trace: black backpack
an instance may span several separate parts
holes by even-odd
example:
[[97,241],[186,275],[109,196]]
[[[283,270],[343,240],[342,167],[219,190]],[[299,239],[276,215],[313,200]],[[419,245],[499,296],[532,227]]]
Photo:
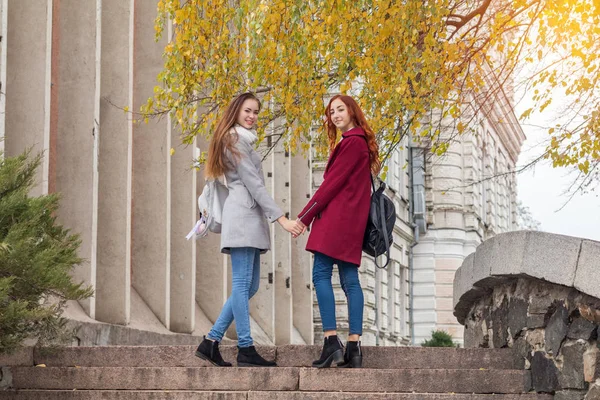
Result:
[[[385,268],[388,264],[390,260],[390,247],[393,242],[393,233],[396,217],[396,210],[393,202],[383,193],[386,187],[383,181],[376,191],[373,178],[371,174],[371,181],[373,192],[371,196],[370,208],[362,249],[365,253],[375,258],[375,264],[378,268]],[[377,264],[377,257],[387,252],[387,259],[385,264],[381,267]]]

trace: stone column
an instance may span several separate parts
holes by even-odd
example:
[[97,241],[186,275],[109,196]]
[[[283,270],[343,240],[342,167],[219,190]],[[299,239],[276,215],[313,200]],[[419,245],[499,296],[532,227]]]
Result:
[[[292,343],[293,322],[292,298],[291,247],[292,236],[281,227],[279,223],[274,223],[272,229],[273,236],[272,247],[272,253],[275,275],[275,344],[280,345]],[[279,143],[273,150],[272,154],[269,158],[272,163],[273,179],[273,188],[274,198],[276,202],[288,218],[290,217],[291,185],[291,161],[289,153],[284,148],[283,144]]]
[[34,197],[48,192],[50,124],[50,83],[52,43],[52,0],[32,0],[12,1],[2,0],[1,24],[0,93],[0,137],[6,140],[0,142],[0,150],[4,149],[7,156],[15,156],[32,147],[32,154],[46,152],[36,176],[37,185],[31,192]]
[[[250,301],[250,315],[264,331],[272,342],[276,338],[275,328],[275,293],[274,278],[275,268],[274,251],[261,256],[260,287],[258,292]],[[274,156],[270,155],[262,164],[265,177],[265,182],[267,190],[274,196],[274,184],[275,166],[271,159]],[[265,140],[259,152],[260,154],[264,154],[266,147],[271,144],[269,140]],[[271,242],[273,248],[274,240],[274,227],[272,223],[270,227],[271,233]]]
[[170,298],[171,316],[170,324],[172,332],[191,333],[195,326],[196,246],[194,240],[187,241],[185,237],[198,218],[198,211],[196,190],[197,172],[192,166],[192,161],[195,155],[196,143],[189,145],[181,144],[179,132],[174,130],[171,138],[172,146],[175,151],[171,157],[171,228],[170,235],[171,300]]
[[[293,325],[298,331],[306,344],[314,344],[313,312],[312,267],[312,255],[305,250],[309,232],[305,232],[302,236],[292,240],[291,256],[293,319]],[[311,197],[311,188],[312,180],[309,165],[310,161],[308,153],[305,157],[299,154],[291,158],[291,202],[290,206],[291,212],[290,219],[295,219]]]
[[[100,28],[101,1],[60,0],[59,7],[60,16],[54,26],[58,31],[59,50],[55,53],[58,72],[54,82],[60,93],[57,106],[56,119],[56,191],[62,193],[61,207],[58,213],[60,222],[81,236],[80,256],[86,260],[73,271],[74,280],[95,286],[96,274],[98,171],[99,108]],[[95,297],[80,302],[90,317],[95,318]],[[35,26],[29,21],[18,28]],[[32,73],[28,78],[36,76]]]
[[[170,119],[166,117],[162,119],[151,119],[148,124],[142,123],[133,124],[133,171],[132,240],[132,285],[165,327],[170,328],[170,281],[171,193],[170,189],[171,173],[171,162],[169,154],[171,146]],[[155,42],[154,21],[156,17],[156,6],[155,2],[135,1],[134,36],[133,111],[137,110],[152,96],[156,78],[162,67],[162,53],[167,41],[168,31],[159,42]]]
[[[210,234],[197,241],[196,274],[195,285],[196,283],[196,301],[201,309],[211,322],[215,322],[228,295],[227,285],[228,279],[228,268],[226,260],[228,257],[224,255],[220,252],[220,245],[221,239],[220,235]],[[203,168],[197,174],[197,194],[196,199],[200,195],[204,187],[205,178]],[[200,151],[208,151],[208,142],[203,138],[197,137],[197,144]],[[196,207],[196,220],[198,216],[197,205]]]
[[104,322],[127,325],[130,320],[131,228],[132,134],[133,125],[131,114],[124,113],[121,108],[127,107],[132,110],[133,81],[133,0],[103,0],[101,15],[101,65],[99,139],[98,180],[98,232],[96,302],[96,319]]

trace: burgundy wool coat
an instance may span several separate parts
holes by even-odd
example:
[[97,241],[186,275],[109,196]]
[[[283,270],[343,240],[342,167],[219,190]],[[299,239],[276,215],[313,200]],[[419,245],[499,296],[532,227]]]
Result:
[[360,265],[361,260],[362,246],[370,205],[371,189],[369,151],[364,131],[359,126],[345,132],[342,139],[335,148],[329,159],[324,175],[324,181],[298,217],[307,227],[312,224],[306,250],[312,252],[319,252],[338,260]]

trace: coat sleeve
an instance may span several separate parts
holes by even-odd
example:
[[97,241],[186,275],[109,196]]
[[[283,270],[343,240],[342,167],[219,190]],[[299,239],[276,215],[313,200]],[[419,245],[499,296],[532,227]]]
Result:
[[252,149],[250,145],[238,139],[236,146],[240,153],[239,159],[234,161],[237,172],[242,182],[246,187],[253,198],[262,209],[266,217],[270,222],[274,222],[284,214],[280,207],[276,203],[267,190],[259,173],[250,156]]
[[369,154],[363,138],[357,137],[349,137],[343,140],[346,141],[339,150],[339,153],[331,166],[326,178],[313,196],[297,217],[307,226],[311,224],[317,214],[322,211],[342,188],[353,170],[359,165],[364,163],[365,157],[368,161]]

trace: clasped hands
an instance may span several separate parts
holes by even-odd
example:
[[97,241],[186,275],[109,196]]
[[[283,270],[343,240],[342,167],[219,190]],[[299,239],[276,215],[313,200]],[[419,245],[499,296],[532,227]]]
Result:
[[305,232],[307,228],[305,224],[300,221],[299,219],[295,220],[290,220],[286,217],[282,217],[279,222],[285,230],[292,234],[293,237],[295,238],[299,236]]

